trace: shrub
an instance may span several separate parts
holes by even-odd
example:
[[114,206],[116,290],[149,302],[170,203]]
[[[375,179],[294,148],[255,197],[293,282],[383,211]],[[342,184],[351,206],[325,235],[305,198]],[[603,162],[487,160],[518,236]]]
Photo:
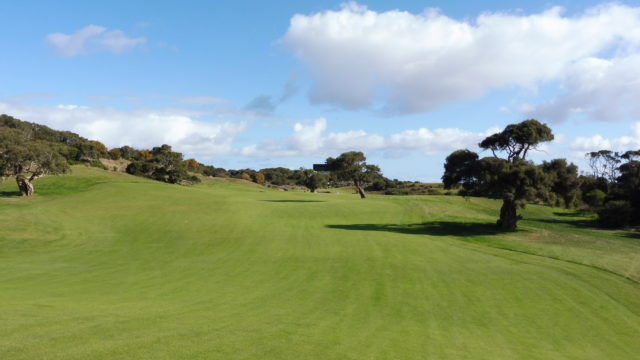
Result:
[[615,228],[628,226],[630,224],[632,215],[632,209],[628,201],[618,200],[608,201],[603,207],[598,210],[599,221],[602,226]]
[[114,160],[118,160],[121,159],[122,155],[122,154],[121,150],[117,148],[114,148],[108,151],[108,153],[110,158]]
[[583,198],[586,204],[593,208],[597,208],[601,207],[604,203],[606,197],[606,193],[599,189],[594,189],[585,194]]

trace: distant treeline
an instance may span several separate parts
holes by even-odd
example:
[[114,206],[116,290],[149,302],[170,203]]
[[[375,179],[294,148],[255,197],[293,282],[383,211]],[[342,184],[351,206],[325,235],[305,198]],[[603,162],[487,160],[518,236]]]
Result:
[[[569,208],[581,208],[597,212],[602,225],[614,227],[640,225],[640,150],[621,153],[603,150],[586,154],[591,168],[590,174],[579,175],[577,166],[562,159],[556,159],[536,165],[525,159],[527,152],[539,143],[553,139],[551,129],[533,119],[509,126],[502,132],[489,136],[479,146],[492,151],[493,155],[480,159],[477,154],[468,150],[457,150],[446,159],[443,185],[398,180],[384,177],[377,166],[365,163],[366,158],[359,152],[349,152],[325,161],[331,172],[319,172],[303,168],[293,170],[281,167],[260,169],[226,169],[200,163],[194,159],[184,159],[183,154],[174,151],[166,144],[148,149],[136,149],[130,146],[125,146],[109,149],[101,142],[87,139],[69,131],[59,131],[40,124],[22,121],[7,115],[0,115],[0,175],[4,178],[11,176],[15,177],[22,195],[30,195],[34,192],[32,181],[45,175],[66,173],[70,164],[82,163],[108,169],[101,159],[114,160],[124,164],[127,173],[169,183],[186,185],[200,182],[202,177],[221,177],[242,179],[271,187],[304,187],[313,192],[317,189],[353,185],[364,199],[364,190],[393,195],[426,194],[454,194],[495,198],[502,198],[504,202],[501,212],[510,211],[513,229],[519,217],[515,211],[528,201]],[[507,158],[499,158],[496,153],[505,153]],[[501,214],[501,221],[507,218]]]

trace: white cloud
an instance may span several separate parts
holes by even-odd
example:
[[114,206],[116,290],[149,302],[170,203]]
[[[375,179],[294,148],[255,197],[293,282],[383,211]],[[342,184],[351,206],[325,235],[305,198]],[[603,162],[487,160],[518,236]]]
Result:
[[237,135],[244,131],[246,123],[224,122],[211,123],[193,119],[195,113],[184,110],[165,111],[145,110],[123,111],[111,108],[96,108],[73,105],[42,106],[7,103],[0,103],[0,113],[6,113],[22,120],[40,123],[56,129],[73,131],[84,137],[101,141],[110,148],[128,145],[140,148],[149,148],[163,144],[172,145],[176,150],[201,159],[209,159],[215,156],[234,153],[233,143]]
[[531,116],[545,119],[552,122],[559,122],[567,119],[573,114],[584,114],[596,120],[609,121],[635,119],[640,118],[640,58],[640,54],[625,56],[620,56],[610,60],[594,58],[588,58],[576,63],[574,67],[563,77],[563,82],[566,92],[557,98],[527,110],[527,113]]
[[[382,100],[384,112],[415,113],[428,111],[451,101],[480,97],[489,89],[515,86],[534,90],[541,83],[562,80],[570,87],[572,75],[586,69],[585,81],[576,80],[583,85],[587,78],[598,78],[601,64],[597,60],[608,61],[612,59],[597,59],[605,52],[613,52],[615,57],[635,54],[640,44],[640,9],[613,3],[594,7],[575,17],[563,16],[561,8],[555,7],[539,14],[523,15],[504,13],[484,13],[472,21],[458,21],[432,9],[419,14],[395,10],[384,12],[376,12],[350,1],[338,11],[327,11],[306,15],[294,15],[283,41],[311,69],[315,82],[310,93],[310,100],[317,104],[333,104],[348,108],[372,107]],[[630,74],[637,83],[639,78],[636,70]],[[615,86],[610,91],[616,92],[622,90]],[[606,83],[619,77],[613,75]],[[585,107],[581,104],[571,104],[575,107]]]
[[570,149],[578,153],[585,154],[583,153],[601,150],[623,151],[640,149],[640,122],[636,122],[631,127],[628,135],[623,136],[616,138],[606,138],[599,134],[589,137],[578,137],[570,144]]
[[326,135],[327,121],[323,118],[315,120],[295,123],[292,134],[285,140],[268,139],[257,145],[251,145],[242,149],[242,154],[247,156],[260,157],[315,156],[325,156],[339,152],[354,150],[359,151],[383,151],[388,152],[407,151],[420,151],[427,153],[450,151],[462,148],[476,148],[478,143],[487,136],[501,130],[493,127],[482,133],[476,133],[454,128],[444,128],[431,130],[424,128],[416,130],[407,130],[387,137],[377,134],[368,133],[364,130],[353,130],[339,133],[331,132]]
[[63,57],[71,57],[98,52],[108,52],[116,54],[120,54],[131,50],[147,42],[145,37],[130,37],[120,30],[108,30],[104,27],[95,25],[89,25],[71,34],[57,33],[48,34],[45,39],[48,44],[52,47],[56,54]]

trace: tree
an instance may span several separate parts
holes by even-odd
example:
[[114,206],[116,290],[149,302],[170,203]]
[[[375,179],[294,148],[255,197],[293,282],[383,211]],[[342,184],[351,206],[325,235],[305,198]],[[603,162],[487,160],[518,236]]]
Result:
[[442,178],[445,188],[449,189],[460,184],[468,188],[464,190],[470,190],[475,187],[474,181],[477,174],[476,163],[478,159],[478,154],[469,150],[465,149],[455,151],[446,158],[445,165],[445,172]]
[[484,139],[479,145],[483,149],[488,149],[492,151],[494,157],[498,157],[495,152],[505,152],[507,156],[507,161],[513,162],[519,159],[525,160],[529,151],[533,149],[537,149],[537,145],[542,142],[550,141],[554,139],[551,129],[545,124],[541,123],[534,119],[529,119],[516,124],[508,125],[502,132],[494,134]]
[[568,165],[566,159],[554,159],[549,162],[544,161],[541,166],[542,171],[546,178],[547,182],[543,196],[547,202],[552,205],[558,205],[563,204],[565,208],[570,208],[574,206],[578,198],[580,186],[580,181],[578,177],[578,167],[572,163]]
[[634,159],[638,156],[630,156],[628,155],[635,152],[628,152],[621,158],[628,161],[619,166],[616,170],[619,175],[614,182],[610,186],[611,190],[608,194],[602,207],[597,210],[601,224],[608,227],[621,227],[640,224],[640,161]]
[[192,158],[191,159],[185,160],[185,165],[187,170],[191,172],[200,172],[201,168],[200,163],[197,163],[199,162]]
[[381,176],[379,167],[375,165],[365,164],[366,157],[362,152],[350,151],[342,154],[336,158],[327,158],[326,163],[331,172],[338,180],[347,181],[352,181],[362,199],[367,197],[364,191],[364,186],[375,178]]
[[[535,149],[542,142],[553,140],[553,135],[550,128],[536,120],[531,119],[515,124],[508,125],[502,132],[494,134],[484,139],[479,145],[483,149],[492,150],[493,157],[486,157],[479,160],[477,154],[468,150],[458,150],[447,157],[443,179],[445,188],[449,189],[459,184],[463,186],[462,195],[477,195],[502,198],[503,202],[497,222],[498,226],[505,230],[512,231],[517,228],[517,221],[522,218],[517,213],[517,209],[525,206],[527,200],[531,200],[545,183],[545,179],[541,169],[525,159],[529,151]],[[499,152],[505,154],[505,158],[498,157]]]
[[259,172],[258,171],[255,175],[255,181],[257,184],[264,185],[265,183],[265,176],[263,173]]
[[59,149],[52,144],[37,140],[26,140],[22,134],[11,129],[4,129],[0,134],[0,172],[2,177],[15,176],[16,181],[22,196],[28,196],[33,195],[34,191],[33,181],[47,175],[55,175],[65,173],[69,171],[69,166],[65,158],[59,153]]
[[113,148],[108,151],[109,157],[114,160],[118,160],[122,158],[122,153],[120,149],[118,148]]
[[319,188],[326,184],[326,176],[320,173],[309,169],[303,171],[305,176],[304,180],[303,185],[308,188],[311,193],[315,192]]
[[[601,151],[592,152],[585,154],[589,161],[589,166],[591,167],[594,177],[599,178],[601,177],[606,179],[611,183],[615,182],[618,175],[618,166],[621,162],[620,155],[609,150],[599,150]],[[629,158],[633,158],[635,152],[628,152],[624,154]]]

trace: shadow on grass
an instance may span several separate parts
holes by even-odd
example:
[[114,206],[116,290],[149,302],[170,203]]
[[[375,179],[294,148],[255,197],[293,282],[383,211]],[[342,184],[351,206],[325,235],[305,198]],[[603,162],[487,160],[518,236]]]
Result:
[[488,235],[494,235],[506,232],[499,229],[495,223],[469,223],[457,222],[438,221],[415,224],[361,224],[339,225],[327,225],[326,227],[334,229],[366,231],[381,231],[408,234],[413,234],[437,236],[458,236],[463,237],[467,236]]
[[635,230],[633,231],[629,231],[621,235],[621,236],[632,239],[636,239],[640,240],[640,232],[637,231],[639,230]]
[[532,221],[541,223],[556,224],[563,224],[570,225],[575,227],[596,229],[600,228],[596,219],[541,219],[529,219]]
[[310,203],[321,202],[325,202],[327,201],[319,200],[260,200],[266,202],[285,203]]
[[585,210],[574,210],[572,211],[561,212],[559,211],[552,212],[555,216],[566,217],[584,217],[589,215],[593,213],[592,212]]
[[0,197],[17,197],[21,196],[21,195],[20,191],[0,191]]

